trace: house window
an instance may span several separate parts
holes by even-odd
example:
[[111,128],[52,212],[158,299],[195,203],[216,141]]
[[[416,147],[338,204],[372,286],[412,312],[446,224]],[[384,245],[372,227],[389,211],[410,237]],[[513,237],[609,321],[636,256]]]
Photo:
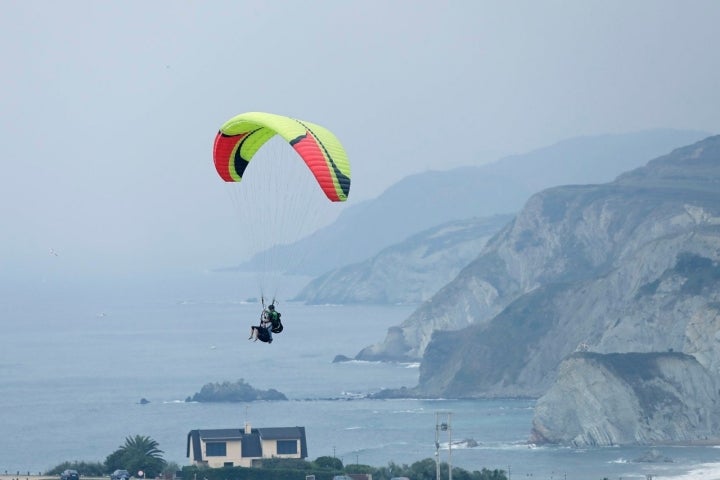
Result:
[[213,442],[206,444],[206,454],[208,457],[215,456],[226,456],[226,442]]
[[297,454],[297,440],[277,440],[277,454]]

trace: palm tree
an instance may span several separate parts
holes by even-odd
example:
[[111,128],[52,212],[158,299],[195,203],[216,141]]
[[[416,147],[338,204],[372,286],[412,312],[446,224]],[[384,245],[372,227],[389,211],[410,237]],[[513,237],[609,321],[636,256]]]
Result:
[[167,462],[162,457],[163,451],[158,448],[158,443],[154,440],[146,436],[137,435],[133,437],[127,437],[124,445],[107,457],[106,462],[107,469],[111,471],[115,469],[127,469],[132,475],[137,476],[139,471],[143,472],[145,478],[154,478],[161,473]]

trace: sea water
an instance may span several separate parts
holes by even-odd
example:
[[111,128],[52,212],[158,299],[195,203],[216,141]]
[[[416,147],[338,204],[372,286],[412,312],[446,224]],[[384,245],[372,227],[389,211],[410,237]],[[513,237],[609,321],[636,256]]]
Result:
[[[411,363],[332,362],[336,355],[354,356],[361,348],[383,340],[388,327],[398,324],[412,312],[413,306],[310,306],[283,300],[278,303],[285,329],[270,345],[248,340],[249,327],[259,321],[259,303],[243,301],[218,288],[199,294],[144,288],[115,295],[27,292],[2,298],[2,340],[0,344],[0,472],[40,473],[64,461],[102,461],[130,436],[146,435],[158,442],[166,460],[186,465],[187,434],[191,429],[240,428],[247,422],[254,427],[305,426],[310,460],[322,456],[335,456],[345,462],[384,466],[434,458],[468,470],[503,469],[513,478],[580,479],[670,477],[718,460],[720,450],[712,447],[654,447],[673,462],[652,464],[632,462],[650,447],[574,448],[538,446],[528,443],[535,401],[526,399],[462,400],[369,400],[362,396],[382,389],[417,385],[419,365]],[[185,402],[206,383],[241,380],[259,389],[275,389],[287,395],[289,401],[234,403]],[[437,419],[451,423],[447,430],[437,430]]]

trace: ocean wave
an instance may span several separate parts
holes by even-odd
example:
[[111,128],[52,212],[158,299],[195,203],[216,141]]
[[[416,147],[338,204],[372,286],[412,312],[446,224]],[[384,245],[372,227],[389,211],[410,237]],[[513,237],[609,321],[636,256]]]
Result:
[[382,361],[376,360],[366,360],[354,359],[350,359],[342,362],[337,362],[340,363],[348,364],[363,365],[383,365],[387,363]]
[[[547,450],[547,447],[537,445],[532,443],[522,442],[477,442],[473,439],[464,439],[466,440],[454,441],[452,443],[452,450],[483,450],[506,451],[520,451],[535,450],[542,451]],[[448,442],[440,443],[440,450],[449,450],[448,446]]]
[[368,394],[359,392],[343,391],[342,390],[341,395],[344,398],[361,399],[365,398],[369,395]]
[[662,479],[669,480],[720,480],[720,463],[704,463],[693,467],[686,473],[673,476],[667,476],[663,475]]
[[420,362],[391,362],[379,360],[346,359],[348,360],[343,359],[342,361],[338,361],[334,363],[336,363],[362,365],[395,365],[410,369],[419,368],[420,366]]
[[[452,442],[452,449],[470,449],[477,448],[481,445],[473,439],[469,438],[469,439],[460,440]],[[439,443],[440,450],[450,450],[450,442]]]

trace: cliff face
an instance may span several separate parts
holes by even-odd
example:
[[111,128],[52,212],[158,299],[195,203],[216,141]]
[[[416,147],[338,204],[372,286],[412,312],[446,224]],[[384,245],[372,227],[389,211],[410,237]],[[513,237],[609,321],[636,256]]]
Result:
[[334,270],[314,280],[301,291],[296,298],[311,304],[335,303],[340,304],[368,303],[381,304],[410,304],[425,301],[456,276],[460,270],[476,258],[488,240],[512,219],[512,215],[498,215],[491,217],[449,222],[414,235],[406,240],[383,250],[369,260]]
[[558,364],[582,343],[599,353],[673,351],[689,353],[715,375],[720,367],[720,137],[713,137],[670,153],[608,184],[560,187],[546,190],[532,197],[517,218],[488,243],[480,256],[405,321],[390,331],[386,341],[363,350],[358,359],[423,358],[418,391],[427,396],[455,396],[542,395],[552,384]]
[[557,381],[538,401],[534,415],[531,441],[535,443],[548,443],[578,446],[604,446],[624,444],[656,444],[665,442],[688,443],[695,441],[718,441],[718,427],[720,423],[720,406],[715,379],[692,356],[676,353],[637,353],[615,354],[576,353],[564,360],[559,367]]

